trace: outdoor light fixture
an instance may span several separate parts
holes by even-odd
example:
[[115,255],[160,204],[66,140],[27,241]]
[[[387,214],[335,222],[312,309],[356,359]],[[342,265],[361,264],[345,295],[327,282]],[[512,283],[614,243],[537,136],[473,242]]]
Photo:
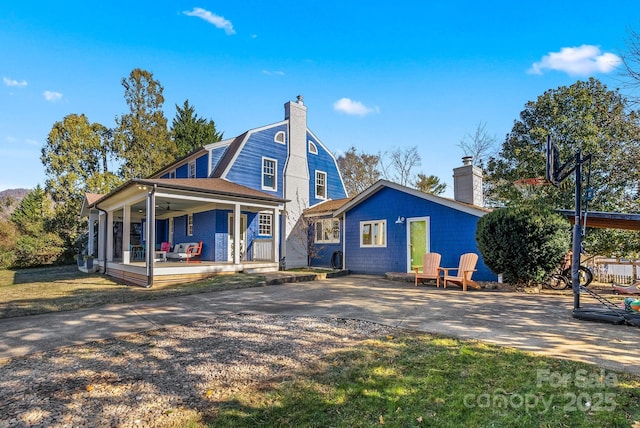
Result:
[[397,220],[394,222],[397,224],[403,224],[405,220],[405,218],[401,216],[398,216]]

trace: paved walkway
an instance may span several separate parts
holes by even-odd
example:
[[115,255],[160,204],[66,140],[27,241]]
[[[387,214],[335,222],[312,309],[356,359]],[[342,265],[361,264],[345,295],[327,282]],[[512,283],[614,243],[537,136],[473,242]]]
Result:
[[[612,369],[640,373],[639,328],[581,321],[572,318],[573,296],[477,291],[462,292],[459,288],[438,289],[434,286],[415,287],[410,283],[386,280],[380,277],[352,275],[321,281],[301,282],[237,290],[231,290],[136,303],[113,305],[78,311],[30,316],[0,320],[0,359],[19,356],[45,350],[191,322],[218,315],[241,313],[254,313],[363,319],[392,326],[469,339],[475,339],[546,355],[583,361]],[[583,306],[589,303],[583,298]]]

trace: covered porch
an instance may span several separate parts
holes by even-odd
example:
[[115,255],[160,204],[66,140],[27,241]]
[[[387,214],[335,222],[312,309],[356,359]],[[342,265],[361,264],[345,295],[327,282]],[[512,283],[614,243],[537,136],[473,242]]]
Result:
[[[224,273],[278,271],[280,261],[283,200],[259,191],[219,179],[156,179],[152,180],[132,180],[106,196],[86,197],[82,212],[89,217],[88,254],[95,256],[101,272],[137,285],[150,286],[155,284],[184,282]],[[202,244],[200,254],[189,261],[175,261],[170,258],[173,249],[180,243]]]

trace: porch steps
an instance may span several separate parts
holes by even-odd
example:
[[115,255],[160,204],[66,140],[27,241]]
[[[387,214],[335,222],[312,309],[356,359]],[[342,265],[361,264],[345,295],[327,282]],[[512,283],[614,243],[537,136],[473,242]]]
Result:
[[265,285],[273,285],[289,283],[323,280],[324,279],[345,276],[349,274],[348,270],[337,271],[324,273],[306,273],[291,271],[282,271],[261,273],[261,275],[265,276]]

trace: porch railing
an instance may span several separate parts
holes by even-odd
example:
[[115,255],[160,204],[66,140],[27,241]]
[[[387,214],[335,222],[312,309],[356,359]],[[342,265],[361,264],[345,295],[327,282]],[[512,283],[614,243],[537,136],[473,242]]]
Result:
[[273,239],[255,239],[252,243],[252,259],[255,261],[269,261],[273,260]]

